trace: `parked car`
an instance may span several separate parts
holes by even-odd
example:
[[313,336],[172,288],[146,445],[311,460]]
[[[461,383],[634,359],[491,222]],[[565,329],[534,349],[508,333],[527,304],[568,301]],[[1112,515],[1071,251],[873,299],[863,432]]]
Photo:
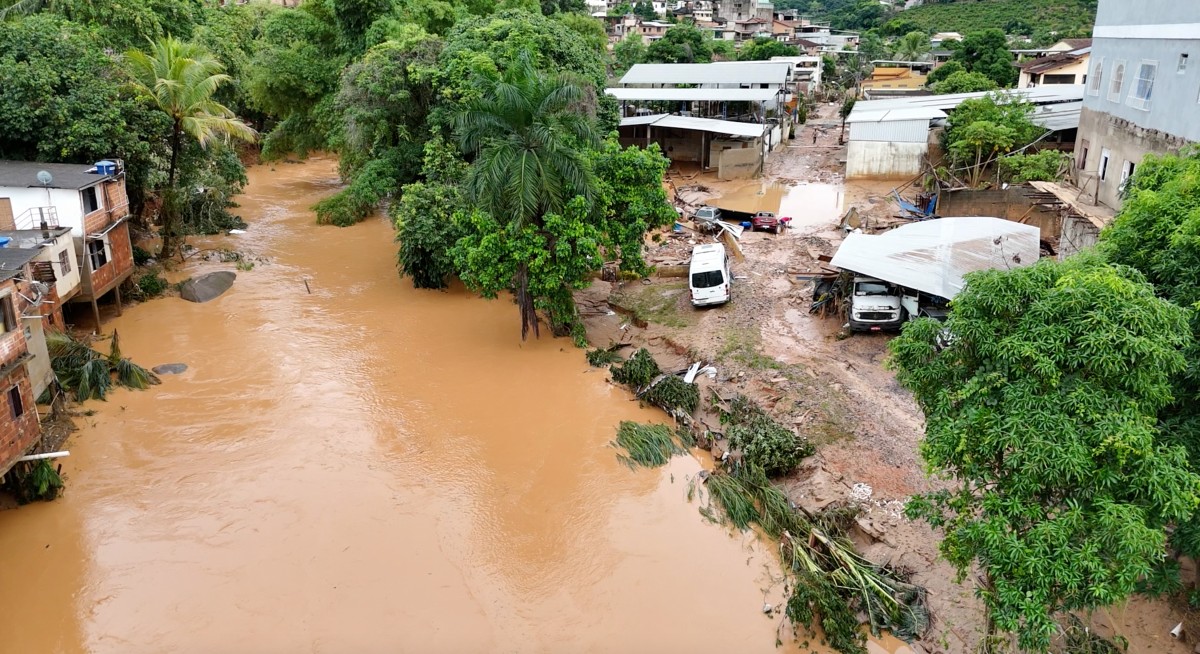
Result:
[[753,229],[760,230],[772,231],[777,234],[782,234],[784,227],[784,221],[778,217],[773,212],[761,211],[755,214],[752,218]]
[[729,260],[724,245],[717,243],[707,243],[694,247],[689,268],[689,283],[692,305],[699,306],[721,304],[728,302],[731,298],[730,287],[732,277],[730,273]]
[[712,222],[719,221],[722,216],[721,210],[715,207],[707,206],[702,206],[696,210],[693,216],[693,220],[700,222]]

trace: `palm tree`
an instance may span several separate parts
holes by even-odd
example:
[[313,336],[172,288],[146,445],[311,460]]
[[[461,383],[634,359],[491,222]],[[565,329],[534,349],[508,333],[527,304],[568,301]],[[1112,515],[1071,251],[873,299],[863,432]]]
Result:
[[895,44],[892,55],[897,61],[922,61],[931,52],[931,45],[928,35],[922,32],[915,31],[904,35]]
[[[131,49],[125,55],[134,88],[150,97],[156,106],[172,119],[167,192],[174,196],[179,154],[185,136],[195,140],[203,149],[217,139],[227,140],[231,137],[253,142],[257,134],[228,108],[213,99],[214,93],[231,78],[222,72],[223,66],[203,47],[168,36],[151,42],[149,53]],[[173,251],[178,213],[176,203],[166,202],[164,206],[160,258],[169,256]]]
[[[583,148],[596,142],[592,121],[584,106],[585,95],[582,86],[560,75],[546,75],[535,69],[528,57],[522,56],[498,79],[494,79],[490,92],[456,117],[455,124],[463,151],[476,158],[468,172],[465,185],[469,199],[490,212],[495,219],[517,231],[528,226],[541,227],[543,215],[561,210],[576,195],[592,199],[596,183],[583,154]],[[522,321],[522,339],[531,328],[538,336],[538,326],[533,297],[529,293],[528,265],[523,263],[518,265],[514,284]]]

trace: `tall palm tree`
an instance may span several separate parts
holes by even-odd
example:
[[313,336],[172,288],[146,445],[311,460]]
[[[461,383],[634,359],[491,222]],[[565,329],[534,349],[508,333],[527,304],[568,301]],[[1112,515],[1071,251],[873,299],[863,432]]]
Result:
[[[465,185],[469,199],[486,209],[500,222],[515,230],[529,226],[540,227],[544,215],[562,210],[571,199],[577,196],[592,198],[597,183],[584,158],[584,148],[597,142],[591,117],[584,107],[585,93],[580,85],[561,75],[547,75],[535,69],[528,57],[522,56],[498,79],[492,79],[490,91],[456,117],[455,126],[463,150],[476,158],[468,172]],[[518,264],[514,285],[522,321],[522,339],[531,328],[538,336],[538,326],[533,297],[529,293],[528,265]]]
[[897,41],[893,49],[892,57],[899,61],[923,61],[932,49],[928,35],[922,32],[915,31],[906,34]]
[[[157,107],[172,119],[167,191],[174,195],[179,155],[185,136],[195,140],[202,148],[219,139],[227,141],[230,137],[252,142],[258,135],[228,108],[213,99],[214,93],[231,78],[222,72],[223,66],[203,47],[168,36],[151,42],[149,51],[129,50],[125,56],[134,88],[149,96]],[[176,203],[166,202],[164,206],[160,258],[168,256],[173,252],[178,213]]]

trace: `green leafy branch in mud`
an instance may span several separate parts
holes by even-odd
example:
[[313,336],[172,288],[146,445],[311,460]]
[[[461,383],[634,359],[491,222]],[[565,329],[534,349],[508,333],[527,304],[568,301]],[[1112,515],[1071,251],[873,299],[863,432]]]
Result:
[[661,424],[647,425],[624,420],[618,427],[617,436],[612,445],[623,449],[629,454],[617,456],[619,460],[632,468],[637,466],[654,467],[664,465],[671,457],[684,451],[669,427]]
[[801,460],[816,452],[813,444],[778,422],[753,401],[743,395],[739,395],[730,402],[728,410],[721,410],[721,422],[728,425],[727,436],[731,445],[741,451],[747,463],[762,468],[770,477],[786,474],[795,468]]
[[612,367],[612,376],[614,381],[628,386],[636,391],[646,386],[661,374],[661,370],[653,357],[646,348],[639,348],[631,358],[621,365]]
[[648,402],[663,409],[672,415],[678,417],[678,412],[688,415],[692,414],[699,404],[699,390],[695,384],[688,383],[676,375],[667,375],[656,381],[645,391],[643,398]]
[[56,498],[59,492],[64,486],[64,481],[57,468],[50,460],[43,459],[37,461],[17,462],[5,477],[4,487],[15,497],[19,504],[27,504],[34,501],[50,501]]
[[[859,613],[865,614],[872,633],[877,635],[883,630],[908,641],[921,637],[928,629],[930,622],[925,590],[902,580],[894,570],[873,564],[858,554],[844,535],[831,530],[829,522],[806,516],[794,508],[784,493],[772,484],[764,471],[755,465],[739,465],[731,472],[719,471],[704,478],[709,495],[727,521],[742,530],[756,524],[767,536],[779,541],[785,570],[790,575],[793,589],[785,612],[796,628],[805,628],[811,637],[817,634],[811,626],[819,620],[826,644],[845,654],[866,654],[865,637],[860,628]],[[703,507],[701,513],[713,517],[711,507]]]
[[110,350],[107,356],[91,348],[89,344],[64,332],[48,332],[46,336],[52,368],[60,384],[80,401],[94,398],[103,400],[114,384],[140,390],[160,382],[156,375],[122,356],[119,343],[119,335],[114,331],[111,341]]

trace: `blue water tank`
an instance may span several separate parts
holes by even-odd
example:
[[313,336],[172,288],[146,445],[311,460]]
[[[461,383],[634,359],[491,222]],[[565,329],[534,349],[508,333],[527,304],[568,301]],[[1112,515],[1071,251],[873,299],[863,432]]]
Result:
[[116,175],[116,163],[108,160],[103,160],[95,163],[96,174],[103,175]]
[[12,239],[9,237],[0,237],[0,248],[4,248],[8,246]]

